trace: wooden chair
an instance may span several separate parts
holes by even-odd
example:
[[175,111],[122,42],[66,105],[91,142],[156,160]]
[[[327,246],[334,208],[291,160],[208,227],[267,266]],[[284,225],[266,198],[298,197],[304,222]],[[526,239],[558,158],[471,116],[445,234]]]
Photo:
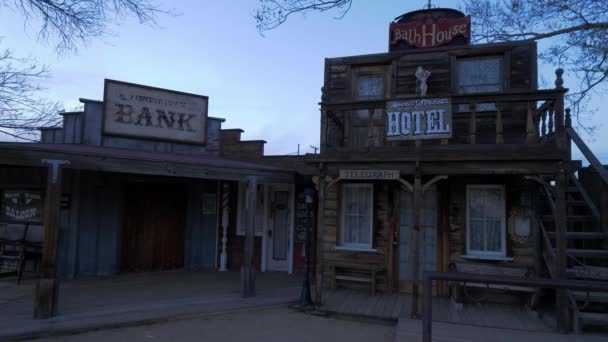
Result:
[[35,263],[36,268],[41,257],[42,243],[40,242],[28,241],[28,233],[30,225],[26,224],[22,235],[20,239],[0,238],[0,277],[4,277],[16,275],[18,284],[20,283],[25,267],[26,261],[32,259]]

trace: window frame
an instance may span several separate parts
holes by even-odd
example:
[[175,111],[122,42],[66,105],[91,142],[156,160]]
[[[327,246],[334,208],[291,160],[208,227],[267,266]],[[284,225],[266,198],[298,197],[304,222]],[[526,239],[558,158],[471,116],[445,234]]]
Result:
[[[366,251],[374,251],[374,183],[346,183],[341,185],[340,192],[340,231],[338,235],[338,241],[336,249]],[[367,188],[371,191],[370,201],[371,209],[370,213],[371,217],[370,216],[368,231],[369,229],[369,243],[344,243],[344,234],[346,231],[346,221],[345,217],[346,209],[346,202],[344,199],[344,192],[346,188]]]
[[[454,78],[452,90],[455,94],[475,94],[486,93],[484,92],[461,92],[460,87],[461,74],[460,69],[460,63],[463,61],[477,61],[491,59],[496,59],[500,61],[500,81],[502,88],[496,92],[502,92],[508,89],[508,69],[507,65],[508,61],[506,53],[498,53],[500,54],[495,54],[476,56],[458,56],[454,58],[453,66],[454,70],[453,74]],[[496,104],[491,102],[487,103],[477,103],[477,112],[492,112],[496,111]],[[456,113],[462,113],[469,112],[468,105],[464,104],[456,106]],[[495,106],[488,106],[488,104],[493,105]]]
[[[466,257],[480,259],[494,259],[496,260],[507,259],[506,232],[507,234],[506,223],[506,194],[505,185],[489,184],[468,184],[466,187],[465,202],[466,200]],[[501,251],[493,251],[471,250],[470,245],[470,239],[471,231],[470,227],[469,194],[469,190],[499,190],[502,192],[501,229]]]
[[[354,77],[353,76],[352,92],[354,99],[359,100],[377,100],[386,98],[388,96],[390,83],[389,76],[389,66],[383,65],[381,66],[359,67],[360,68],[353,69]],[[366,96],[362,97],[359,93],[359,79],[365,76],[379,76],[383,78],[382,87],[382,91],[380,95],[376,96]]]

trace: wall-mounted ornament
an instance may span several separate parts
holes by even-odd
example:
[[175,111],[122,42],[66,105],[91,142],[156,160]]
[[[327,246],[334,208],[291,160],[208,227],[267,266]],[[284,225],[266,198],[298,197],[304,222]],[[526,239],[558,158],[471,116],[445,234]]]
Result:
[[431,72],[422,68],[421,66],[418,66],[415,73],[416,81],[416,92],[418,96],[425,97],[427,94],[428,88],[427,81],[431,74]]
[[508,222],[508,230],[510,238],[515,244],[524,245],[528,245],[531,235],[531,231],[533,214],[531,210],[526,208],[512,208],[510,216]]

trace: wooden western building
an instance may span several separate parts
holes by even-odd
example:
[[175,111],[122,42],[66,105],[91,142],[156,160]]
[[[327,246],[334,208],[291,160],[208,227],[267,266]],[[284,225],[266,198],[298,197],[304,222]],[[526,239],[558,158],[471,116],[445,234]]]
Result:
[[[537,277],[606,280],[608,251],[606,217],[607,173],[571,127],[570,111],[564,108],[563,70],[557,70],[553,76],[555,86],[539,90],[536,42],[522,42],[470,45],[470,19],[454,9],[433,9],[406,13],[389,26],[389,52],[326,59],[321,106],[320,155],[307,155],[306,161],[319,169],[315,180],[319,197],[317,256],[317,301],[323,303],[323,289],[339,287],[357,287],[379,291],[405,291],[413,294],[412,316],[420,315],[417,297],[423,290],[464,302],[480,296],[498,301],[523,297],[533,307],[543,293],[533,288],[478,284],[437,284],[431,289],[419,287],[422,271],[451,271],[499,276]],[[570,309],[585,299],[573,291],[560,291],[558,297],[559,319],[563,326],[585,324],[586,310]],[[581,161],[572,160],[570,151],[573,141],[592,163],[585,176],[593,174],[593,190],[580,182]],[[586,311],[601,312],[606,309],[600,301],[587,307]],[[596,200],[587,195],[592,191]]]
[[104,276],[127,272],[145,272],[177,269],[239,271],[243,273],[243,296],[255,295],[253,271],[301,272],[304,268],[304,227],[310,227],[312,208],[304,197],[304,189],[311,186],[310,177],[302,176],[305,165],[298,167],[298,157],[264,157],[264,140],[246,141],[241,139],[242,129],[221,129],[225,120],[207,115],[208,97],[109,80],[105,80],[104,101],[81,99],[83,111],[62,113],[62,127],[42,127],[39,143],[0,143],[0,188],[2,194],[1,243],[17,239],[43,243],[41,260],[35,264],[26,262],[25,269],[39,271],[41,276],[37,287],[35,316],[42,318],[51,316],[56,309],[57,280],[86,276]]

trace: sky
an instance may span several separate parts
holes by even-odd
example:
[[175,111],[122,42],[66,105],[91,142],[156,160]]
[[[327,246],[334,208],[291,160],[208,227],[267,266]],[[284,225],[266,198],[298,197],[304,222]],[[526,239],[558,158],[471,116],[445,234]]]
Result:
[[[35,25],[26,25],[22,16],[10,10],[0,8],[0,49],[10,48],[17,56],[29,56],[49,67],[52,77],[44,83],[46,97],[63,103],[67,111],[79,106],[78,98],[102,99],[104,78],[113,79],[209,96],[209,115],[227,119],[222,128],[244,128],[243,139],[262,139],[267,141],[266,154],[294,154],[300,144],[300,153],[312,152],[311,146],[319,146],[319,105],[323,76],[324,58],[386,52],[389,22],[407,11],[421,9],[427,1],[383,0],[355,0],[350,12],[341,20],[334,19],[340,14],[335,11],[292,16],[285,24],[263,36],[257,32],[252,14],[258,5],[258,0],[207,1],[193,0],[169,1],[157,0],[164,8],[173,9],[176,15],[160,16],[156,27],[141,24],[132,19],[108,27],[112,34],[101,39],[90,41],[75,54],[57,55],[53,45],[37,41]],[[594,137],[584,136],[590,147],[604,163],[608,163],[608,130],[604,113],[599,112],[589,119],[602,126]],[[541,72],[549,85],[554,82],[553,68],[541,67]],[[458,8],[460,1],[434,0],[436,6]],[[596,96],[591,105],[598,108],[608,97]]]

